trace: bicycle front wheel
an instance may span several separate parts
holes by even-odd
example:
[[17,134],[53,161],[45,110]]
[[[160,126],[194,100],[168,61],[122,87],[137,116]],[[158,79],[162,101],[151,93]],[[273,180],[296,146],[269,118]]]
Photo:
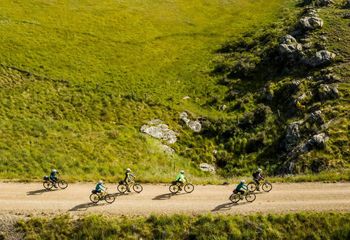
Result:
[[66,189],[68,187],[68,183],[63,180],[61,180],[58,182],[58,186],[62,189]]
[[111,195],[112,194],[107,194],[104,198],[104,199],[107,203],[112,204],[115,200],[115,196]]
[[141,193],[143,190],[143,186],[142,188],[141,184],[134,184],[133,186],[133,190],[137,193]]
[[246,202],[251,202],[255,201],[256,197],[255,193],[251,192],[250,192],[246,194],[245,199],[248,201]]
[[266,192],[270,192],[272,189],[272,184],[268,182],[264,182],[262,186],[262,189]]
[[194,185],[190,184],[186,184],[184,187],[185,192],[190,193],[194,191]]

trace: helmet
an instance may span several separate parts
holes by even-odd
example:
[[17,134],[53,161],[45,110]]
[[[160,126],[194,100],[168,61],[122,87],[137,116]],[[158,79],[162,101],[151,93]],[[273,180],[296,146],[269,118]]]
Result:
[[131,172],[131,169],[129,168],[126,169],[127,172]]
[[262,169],[260,168],[258,168],[258,172],[262,172]]
[[99,184],[103,184],[103,181],[101,180],[98,181]]
[[52,172],[59,172],[55,169],[52,169]]
[[246,181],[245,180],[241,180],[241,183],[245,183]]
[[183,174],[186,172],[183,170],[181,170],[180,173]]

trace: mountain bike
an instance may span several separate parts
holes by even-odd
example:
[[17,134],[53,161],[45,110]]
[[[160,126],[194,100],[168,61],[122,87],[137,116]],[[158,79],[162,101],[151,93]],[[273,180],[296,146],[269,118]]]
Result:
[[246,190],[244,194],[239,193],[235,191],[230,195],[229,200],[232,201],[234,203],[238,203],[240,201],[244,199],[246,199],[247,202],[251,202],[255,201],[256,197],[255,193],[253,192],[247,191]]
[[169,190],[171,193],[175,194],[181,191],[182,190],[183,190],[187,193],[190,193],[194,191],[194,185],[193,185],[190,183],[186,183],[184,184],[180,182],[176,181],[175,181],[170,185]]
[[48,190],[51,190],[53,187],[62,189],[66,189],[68,187],[68,183],[66,181],[62,180],[52,181],[48,176],[44,176],[43,181],[43,187]]
[[143,190],[143,188],[141,184],[136,182],[130,182],[129,184],[124,181],[120,181],[118,187],[117,185],[117,190],[121,193],[125,193],[127,190],[129,186],[129,189],[133,189],[136,193],[141,193]]
[[248,190],[252,192],[256,191],[259,187],[260,190],[260,187],[263,191],[268,192],[270,192],[272,189],[272,184],[266,180],[259,182],[259,185],[254,181],[248,183]]
[[89,197],[91,202],[97,204],[98,202],[103,200],[110,204],[112,204],[115,200],[116,199],[114,195],[108,194],[107,189],[106,187],[106,190],[102,192],[96,192],[96,190],[92,190],[90,197]]

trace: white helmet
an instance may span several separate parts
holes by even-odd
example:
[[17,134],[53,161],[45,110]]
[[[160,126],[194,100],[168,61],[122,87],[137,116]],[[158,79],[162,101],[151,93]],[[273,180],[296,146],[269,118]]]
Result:
[[129,168],[126,169],[127,172],[131,172],[131,169]]
[[181,170],[180,173],[183,174],[186,172],[183,170]]
[[262,169],[260,168],[258,168],[258,172],[262,172]]
[[246,182],[243,178],[243,180],[241,180],[241,183],[245,183]]
[[57,172],[57,170],[56,169],[52,169],[52,172]]
[[98,181],[99,184],[103,184],[103,181],[101,180]]

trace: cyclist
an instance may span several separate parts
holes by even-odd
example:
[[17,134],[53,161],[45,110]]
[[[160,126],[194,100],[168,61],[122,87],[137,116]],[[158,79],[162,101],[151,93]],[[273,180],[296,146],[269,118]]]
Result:
[[246,181],[245,180],[241,180],[240,182],[236,187],[234,191],[234,193],[240,193],[242,196],[248,189],[248,188],[246,184],[245,183]]
[[125,174],[125,176],[124,181],[128,192],[130,192],[130,183],[133,183],[135,179],[135,175],[131,173],[131,169],[129,168],[127,168]]
[[95,188],[95,192],[97,193],[101,193],[105,191],[106,189],[106,187],[104,185],[102,180],[99,180],[99,181],[96,186]]
[[176,181],[175,179],[176,183],[180,184],[179,185],[179,190],[181,191],[184,184],[187,180],[185,176],[185,171],[183,170],[182,169],[176,177]]
[[253,173],[253,179],[256,184],[257,188],[257,191],[260,191],[260,180],[263,180],[264,178],[262,174],[262,169],[260,168],[259,167],[257,171]]
[[52,185],[56,188],[58,187],[57,184],[58,179],[57,175],[60,173],[55,169],[52,169],[50,175],[49,180],[50,178],[50,181],[54,184]]

